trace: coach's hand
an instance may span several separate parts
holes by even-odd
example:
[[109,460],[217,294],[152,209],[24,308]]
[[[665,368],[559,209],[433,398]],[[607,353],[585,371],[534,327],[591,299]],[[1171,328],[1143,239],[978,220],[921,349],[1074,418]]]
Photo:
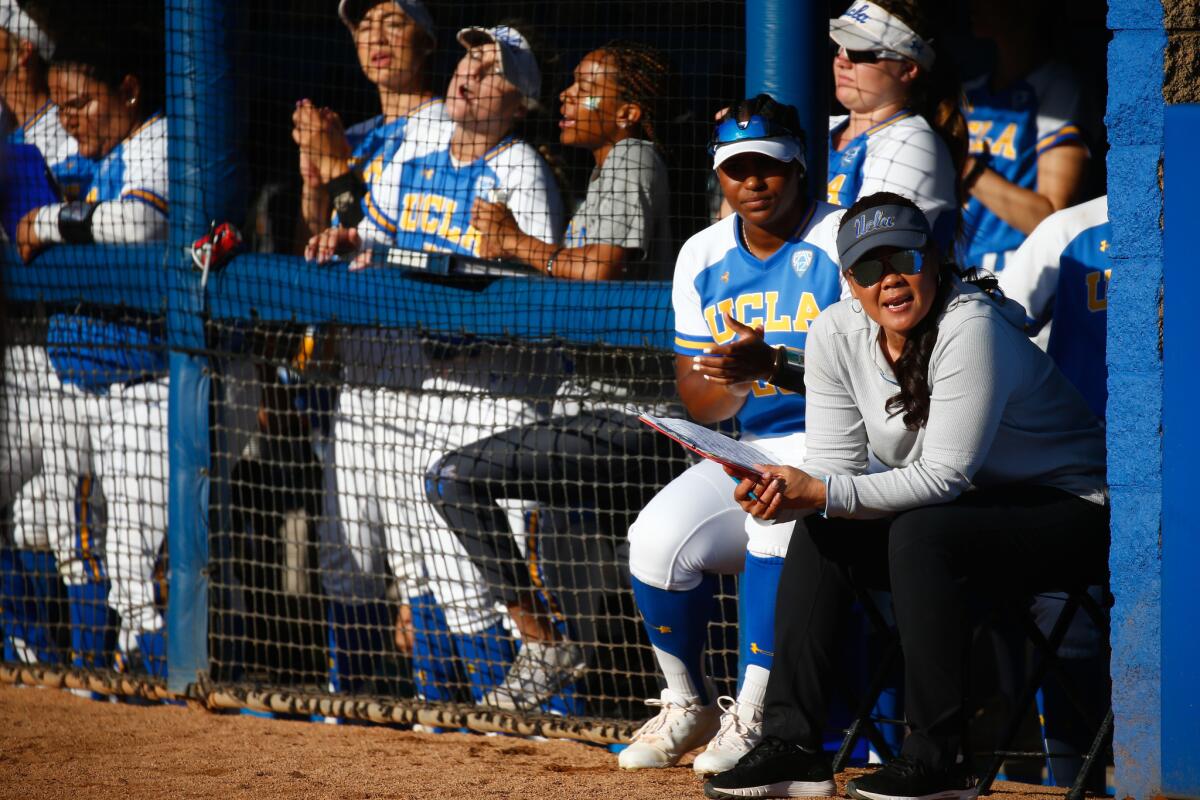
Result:
[[693,357],[693,371],[704,376],[706,380],[742,393],[748,393],[752,382],[769,378],[774,371],[776,351],[765,343],[763,327],[752,328],[737,321],[730,314],[724,313],[725,325],[738,334],[738,338],[729,344],[708,348],[706,355]]
[[[782,509],[824,509],[826,502],[826,490],[824,482],[797,468],[778,465],[754,465],[761,474],[758,479],[742,479],[734,491],[734,500],[748,513],[760,519],[774,519]],[[726,468],[727,473],[736,477],[735,473]]]
[[510,209],[504,203],[491,203],[477,197],[473,202],[471,224],[480,234],[480,244],[479,253],[482,258],[489,259],[505,258],[511,255],[514,241],[521,235],[520,227]]
[[403,653],[411,654],[415,647],[415,630],[411,606],[407,604],[402,604],[397,611],[394,632],[394,641],[397,648]]
[[46,245],[38,237],[36,231],[36,218],[39,210],[35,208],[28,212],[18,223],[16,237],[20,258],[26,263],[30,262]]

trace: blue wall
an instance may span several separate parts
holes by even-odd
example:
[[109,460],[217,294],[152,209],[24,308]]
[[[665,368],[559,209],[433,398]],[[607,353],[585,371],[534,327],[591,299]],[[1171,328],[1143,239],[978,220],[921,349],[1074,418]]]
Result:
[[1115,32],[1109,51],[1109,94],[1106,120],[1111,149],[1108,155],[1109,206],[1114,232],[1108,318],[1109,407],[1108,412],[1109,481],[1112,498],[1112,545],[1110,563],[1116,605],[1112,613],[1114,734],[1117,797],[1151,798],[1162,790],[1161,672],[1161,577],[1163,364],[1159,347],[1159,306],[1163,278],[1162,195],[1157,176],[1163,151],[1163,55],[1166,42],[1160,0],[1109,0],[1109,27]]

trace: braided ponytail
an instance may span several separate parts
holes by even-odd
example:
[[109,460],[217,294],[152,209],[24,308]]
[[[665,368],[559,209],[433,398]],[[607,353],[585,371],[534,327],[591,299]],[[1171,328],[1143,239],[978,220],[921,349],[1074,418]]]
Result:
[[663,148],[661,132],[669,117],[666,110],[668,88],[671,72],[669,61],[657,49],[636,41],[616,40],[605,45],[599,49],[610,59],[616,70],[616,77],[621,101],[638,105],[642,113],[638,125],[638,136],[649,141],[662,152]]

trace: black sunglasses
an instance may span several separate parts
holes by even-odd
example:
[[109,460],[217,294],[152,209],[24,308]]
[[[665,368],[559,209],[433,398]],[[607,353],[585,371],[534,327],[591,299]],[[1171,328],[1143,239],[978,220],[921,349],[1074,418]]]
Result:
[[886,268],[890,268],[895,273],[903,275],[912,275],[921,273],[925,258],[922,252],[918,250],[904,250],[882,256],[860,260],[847,270],[856,283],[864,288],[868,288],[879,282],[883,276]]
[[888,50],[852,50],[841,47],[835,47],[835,53],[840,53],[844,52],[845,56],[851,63],[858,64],[875,64],[882,60],[892,60],[899,61],[904,60],[904,56]]

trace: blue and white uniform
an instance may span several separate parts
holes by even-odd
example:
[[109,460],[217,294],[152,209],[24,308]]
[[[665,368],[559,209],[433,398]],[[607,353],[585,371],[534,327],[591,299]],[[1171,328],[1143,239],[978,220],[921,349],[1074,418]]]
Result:
[[[92,468],[105,487],[108,515],[103,547],[102,574],[110,583],[106,602],[121,616],[119,645],[125,655],[140,649],[146,666],[154,675],[165,675],[165,641],[162,634],[163,622],[155,604],[154,571],[166,533],[168,477],[166,349],[160,325],[123,316],[59,314],[51,318],[47,344],[51,362],[64,388],[44,450],[51,502],[60,506],[60,520],[72,520],[80,479]],[[167,121],[160,115],[153,115],[98,162],[84,199],[97,206],[91,222],[96,242],[142,242],[167,238]],[[97,570],[92,541],[74,541],[76,535],[87,536],[86,530],[63,524],[51,539],[69,592],[88,592],[94,584],[84,584],[89,570]],[[73,608],[92,615],[77,626],[81,632],[101,630],[108,624],[103,594],[73,602]],[[58,206],[40,209],[36,222],[44,241],[61,241],[57,228]]]
[[849,116],[831,116],[827,200],[831,205],[847,208],[860,197],[884,191],[896,193],[912,199],[926,214],[934,226],[950,224],[950,234],[957,219],[953,213],[943,214],[957,207],[955,169],[947,145],[923,117],[905,108],[835,149],[833,143],[835,135],[849,124]]
[[[970,131],[970,154],[976,158],[989,157],[988,166],[1011,183],[1029,190],[1037,189],[1039,156],[1051,149],[1065,145],[1085,145],[1081,121],[1081,90],[1069,68],[1049,62],[1003,90],[991,91],[989,74],[965,84],[966,105],[964,109]],[[965,241],[959,260],[964,267],[980,266],[996,272],[1004,269],[1006,257],[1024,241],[1025,235],[1004,221],[975,198],[971,198],[964,211],[963,226]]]
[[[704,698],[702,655],[708,622],[713,612],[718,574],[742,574],[740,665],[743,675],[737,702],[761,709],[773,651],[774,594],[794,523],[748,525],[748,516],[732,499],[734,484],[718,464],[705,459],[674,480],[649,503],[629,530],[630,562],[635,594],[669,687],[690,687],[682,694]],[[815,203],[795,236],[764,261],[749,253],[743,241],[740,218],[733,214],[691,238],[680,251],[674,277],[675,353],[695,357],[710,347],[730,343],[737,335],[721,319],[725,312],[748,326],[763,325],[767,344],[803,350],[810,325],[820,312],[842,296],[844,289],[837,260],[836,230],[841,211],[825,203]],[[804,450],[805,397],[761,382],[753,386],[736,417],[744,439],[752,440],[783,463],[797,463]]]
[[6,138],[9,144],[31,144],[41,152],[65,199],[70,200],[82,199],[83,190],[90,182],[95,163],[79,155],[77,143],[59,123],[57,107],[48,102],[20,127],[11,132]]
[[1113,234],[1108,218],[1107,196],[1054,213],[1042,222],[1014,254],[999,277],[1005,295],[1023,305],[1027,312],[1030,333],[1042,331],[1038,339],[1064,374],[1080,392],[1097,418],[1104,419],[1107,399],[1106,338],[1108,285],[1111,272],[1109,252]]
[[[327,472],[327,487],[337,496],[340,552],[355,559],[341,570],[344,593],[357,598],[376,596],[389,571],[402,595],[413,608],[417,638],[414,665],[419,693],[430,699],[446,699],[456,655],[477,701],[502,678],[513,648],[486,584],[457,539],[425,499],[425,471],[443,455],[493,433],[534,422],[542,415],[529,400],[528,370],[460,357],[452,376],[435,375],[414,338],[387,337],[370,356],[364,342],[352,354],[343,349],[345,379],[334,424],[331,473]],[[370,183],[358,232],[369,242],[419,251],[478,255],[478,233],[469,223],[475,196],[489,197],[490,189],[504,194],[523,231],[553,242],[562,229],[561,205],[550,169],[532,146],[508,137],[479,159],[465,164],[455,162],[448,149],[453,127],[439,107],[436,112],[413,118],[390,163]]]
[[550,167],[531,144],[507,136],[484,155],[468,163],[459,163],[451,154],[449,145],[454,123],[448,122],[432,127],[427,137],[406,143],[379,181],[388,194],[369,193],[365,199],[366,217],[358,228],[365,238],[405,249],[473,256],[479,255],[479,232],[469,223],[474,198],[502,197],[524,233],[547,242],[559,242],[563,228],[563,209]]

